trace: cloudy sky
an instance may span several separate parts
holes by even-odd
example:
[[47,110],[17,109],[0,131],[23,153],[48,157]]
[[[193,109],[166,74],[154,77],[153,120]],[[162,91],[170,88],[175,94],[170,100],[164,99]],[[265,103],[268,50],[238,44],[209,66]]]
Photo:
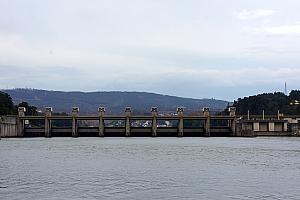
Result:
[[9,88],[22,87],[69,91],[109,91],[113,90],[124,91],[143,91],[197,98],[216,98],[230,100],[262,92],[284,91],[284,82],[287,81],[288,89],[300,89],[300,0],[155,0],[25,0],[0,0],[0,88]]

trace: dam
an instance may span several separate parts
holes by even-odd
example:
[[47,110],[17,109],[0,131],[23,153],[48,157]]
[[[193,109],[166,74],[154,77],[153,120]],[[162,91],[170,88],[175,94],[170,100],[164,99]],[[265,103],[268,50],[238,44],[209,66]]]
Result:
[[70,116],[54,115],[52,107],[46,107],[43,115],[35,116],[25,116],[26,109],[23,107],[18,107],[18,116],[5,116],[1,118],[0,127],[0,136],[3,137],[94,137],[222,137],[244,137],[267,136],[300,136],[300,117],[294,116],[283,116],[279,112],[277,116],[261,116],[244,116],[236,116],[236,107],[229,107],[229,115],[212,115],[208,107],[203,108],[200,114],[196,115],[184,115],[184,107],[178,107],[175,114],[166,116],[159,114],[157,107],[151,107],[151,115],[132,115],[132,111],[131,107],[126,107],[123,115],[106,115],[104,107],[98,107],[98,115],[92,116],[84,115],[80,115],[78,107],[73,107]]

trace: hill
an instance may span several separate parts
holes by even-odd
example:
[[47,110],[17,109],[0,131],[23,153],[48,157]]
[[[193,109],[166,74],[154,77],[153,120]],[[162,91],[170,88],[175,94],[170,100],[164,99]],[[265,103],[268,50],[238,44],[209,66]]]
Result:
[[193,112],[198,111],[203,107],[209,107],[213,110],[222,110],[228,105],[227,101],[211,99],[195,99],[164,95],[152,93],[140,92],[120,92],[116,91],[112,92],[72,92],[52,91],[32,89],[12,89],[10,90],[2,90],[7,93],[8,93],[16,104],[24,101],[39,108],[42,108],[48,106],[52,106],[55,112],[65,112],[69,113],[72,107],[76,106],[80,107],[80,112],[85,113],[96,113],[99,106],[105,106],[108,113],[123,113],[125,106],[131,106],[134,113],[147,113],[153,105],[159,108],[159,112],[174,112],[179,105],[185,107],[187,112]]
[[242,115],[246,115],[248,111],[249,110],[251,114],[259,115],[262,114],[262,110],[265,110],[265,113],[271,115],[277,114],[278,110],[282,113],[289,115],[300,115],[300,91],[294,90],[292,91],[291,91],[289,95],[284,95],[286,94],[278,92],[272,93],[268,93],[260,94],[243,98],[239,98],[238,100],[234,102],[233,107],[234,105],[237,109],[237,113]]

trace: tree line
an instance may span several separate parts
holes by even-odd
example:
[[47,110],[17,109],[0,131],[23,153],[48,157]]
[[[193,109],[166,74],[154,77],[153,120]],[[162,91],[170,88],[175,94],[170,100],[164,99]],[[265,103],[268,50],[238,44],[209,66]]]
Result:
[[278,112],[278,110],[282,113],[286,115],[300,115],[300,90],[292,90],[289,95],[285,95],[285,94],[280,92],[268,93],[260,94],[243,98],[239,98],[238,100],[234,101],[233,106],[236,107],[238,116],[239,115],[247,115],[249,109],[250,114],[253,115],[261,115],[263,110],[264,110],[266,115],[276,115]]
[[[289,95],[285,95],[285,94],[281,92],[267,93],[241,98],[240,98],[233,102],[233,106],[236,107],[238,115],[247,115],[249,109],[251,115],[261,115],[264,109],[266,115],[277,115],[278,110],[286,115],[300,115],[300,90],[292,90]],[[18,107],[25,107],[26,109],[25,115],[38,115],[37,107],[29,105],[27,102],[23,102],[16,105],[15,106],[9,94],[0,91],[0,115],[14,115],[18,114]],[[67,113],[56,113],[62,115],[67,115]],[[222,113],[224,114],[228,112],[227,109]]]
[[26,109],[25,115],[36,115],[38,114],[37,110],[38,109],[34,106],[29,105],[27,102],[22,102],[16,105],[15,106],[12,100],[12,99],[9,94],[5,93],[0,91],[0,115],[17,115],[18,113],[18,107],[25,107]]

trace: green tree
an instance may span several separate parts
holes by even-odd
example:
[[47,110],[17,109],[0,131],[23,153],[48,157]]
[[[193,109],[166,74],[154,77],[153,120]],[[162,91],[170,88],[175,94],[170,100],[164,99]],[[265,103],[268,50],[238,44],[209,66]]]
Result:
[[1,92],[0,93],[0,115],[8,115],[16,113],[14,112],[16,111],[12,101],[12,98],[7,93]]
[[233,107],[234,105],[237,109],[237,114],[242,115],[246,115],[248,111],[249,110],[252,115],[258,115],[262,114],[262,110],[265,110],[265,113],[271,115],[276,115],[278,111],[287,115],[299,115],[300,113],[300,106],[296,104],[292,104],[290,103],[296,100],[300,100],[300,91],[293,90],[295,91],[291,91],[290,95],[288,96],[281,92],[269,93],[260,94],[243,98],[239,98],[238,100],[234,102]]
[[17,105],[19,106],[16,107],[25,107],[26,110],[25,115],[36,115],[38,114],[37,109],[35,106],[30,106],[27,102],[23,102]]

